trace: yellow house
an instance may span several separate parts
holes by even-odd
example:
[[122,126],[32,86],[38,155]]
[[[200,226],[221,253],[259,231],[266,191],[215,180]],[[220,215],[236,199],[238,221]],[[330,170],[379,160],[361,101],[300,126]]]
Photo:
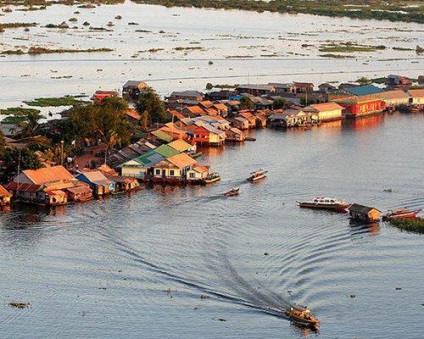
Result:
[[165,159],[164,159],[156,164],[153,168],[153,174],[152,181],[165,184],[178,184],[186,182],[186,176],[188,171],[197,165],[196,161],[188,155],[184,153],[181,153]]
[[407,92],[411,95],[410,104],[415,105],[424,105],[424,89],[412,89]]
[[342,111],[344,107],[334,102],[330,102],[326,103],[313,104],[308,106],[303,109],[303,111],[315,115],[318,120],[322,122],[328,121],[341,120],[342,118]]
[[186,175],[187,177],[187,182],[195,184],[196,183],[204,183],[204,181],[207,177],[209,173],[209,166],[195,166],[187,171]]
[[410,95],[401,90],[392,90],[394,91],[389,91],[382,93],[382,99],[385,103],[387,107],[395,107],[401,105],[409,105]]

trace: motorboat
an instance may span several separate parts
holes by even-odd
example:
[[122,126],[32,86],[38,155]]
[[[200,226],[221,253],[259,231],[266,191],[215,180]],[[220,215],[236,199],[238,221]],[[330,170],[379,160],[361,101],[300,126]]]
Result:
[[312,315],[312,311],[308,307],[300,305],[293,305],[288,309],[284,311],[284,313],[288,318],[290,320],[299,325],[310,328],[314,330],[318,330],[318,329],[320,322],[316,317]]
[[205,184],[210,184],[215,182],[221,180],[221,178],[218,172],[212,172],[208,174],[208,175],[205,179]]
[[342,212],[347,212],[347,210],[351,205],[344,202],[344,201],[336,199],[337,198],[319,197],[314,197],[312,200],[308,201],[301,202],[297,202],[299,207],[303,208],[320,209],[330,210]]
[[249,178],[246,180],[253,182],[266,178],[266,174],[269,172],[261,168],[255,171],[251,172]]
[[232,188],[232,189],[228,191],[225,193],[223,194],[227,197],[235,196],[240,194],[240,188]]
[[399,219],[412,219],[416,218],[416,217],[421,210],[412,210],[406,207],[405,208],[393,210],[389,210],[383,217],[383,221],[387,221]]

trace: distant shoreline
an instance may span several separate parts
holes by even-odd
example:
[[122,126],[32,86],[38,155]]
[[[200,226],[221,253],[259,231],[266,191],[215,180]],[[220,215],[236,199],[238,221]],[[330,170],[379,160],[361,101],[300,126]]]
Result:
[[[395,2],[391,3],[381,0],[365,0],[358,4],[346,4],[345,0],[319,1],[291,0],[283,1],[276,0],[266,1],[230,0],[212,1],[214,0],[193,0],[189,2],[185,0],[128,0],[131,2],[139,4],[154,5],[158,5],[166,7],[186,7],[251,11],[261,13],[267,11],[274,13],[289,14],[306,14],[336,18],[344,17],[353,19],[366,20],[372,19],[381,21],[386,20],[392,22],[411,22],[424,24],[424,7],[420,2],[410,1],[405,1],[409,4],[404,4]],[[31,10],[42,10],[49,6],[57,4],[72,5],[76,5],[83,8],[94,8],[99,5],[111,5],[122,4],[126,0],[100,0],[96,1],[96,6],[91,4],[87,5],[84,1],[61,0],[51,3],[41,0],[36,1],[32,0],[7,0],[2,2],[3,11],[7,11],[7,6],[26,6]]]

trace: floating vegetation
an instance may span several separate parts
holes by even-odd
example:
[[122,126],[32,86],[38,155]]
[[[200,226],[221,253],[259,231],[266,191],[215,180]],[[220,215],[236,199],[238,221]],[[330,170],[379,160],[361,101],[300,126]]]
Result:
[[321,54],[319,55],[320,57],[329,58],[341,59],[350,58],[355,58],[355,56],[344,55],[328,53],[329,54]]
[[78,100],[77,100],[75,96],[63,96],[65,97],[41,98],[37,98],[31,101],[25,101],[23,102],[29,106],[46,107],[48,107],[71,106],[77,104],[84,103],[84,101]]
[[33,54],[31,55],[40,54],[44,54],[65,53],[84,53],[103,52],[110,52],[114,50],[109,48],[88,49],[51,49],[40,47],[30,47],[28,51],[28,54]]
[[39,110],[32,108],[15,107],[11,107],[11,108],[4,109],[0,109],[0,115],[24,115],[40,113],[40,110]]
[[400,229],[404,231],[414,232],[419,233],[424,233],[424,218],[422,218],[416,217],[418,218],[410,219],[394,219],[389,221],[391,224]]
[[201,47],[177,47],[173,49],[177,51],[182,51],[197,50],[202,50],[205,48]]
[[13,23],[0,23],[0,31],[4,31],[5,29],[20,28],[25,27],[23,28],[33,27],[37,26],[37,23],[30,23],[17,22]]
[[249,55],[235,55],[231,56],[226,56],[225,58],[229,59],[236,58],[252,58],[255,56]]
[[0,52],[0,54],[7,55],[21,55],[26,53],[20,49],[17,50],[8,50]]
[[30,303],[18,302],[9,302],[9,306],[22,309],[24,308],[28,308],[30,305]]
[[320,47],[319,50],[321,52],[330,52],[330,53],[334,52],[343,53],[348,52],[346,53],[353,52],[373,52],[379,50],[383,50],[387,48],[384,45],[374,46],[359,45],[348,42],[346,43],[336,44],[332,44],[325,46]]
[[416,49],[411,48],[395,47],[391,48],[394,50],[401,51],[413,51]]

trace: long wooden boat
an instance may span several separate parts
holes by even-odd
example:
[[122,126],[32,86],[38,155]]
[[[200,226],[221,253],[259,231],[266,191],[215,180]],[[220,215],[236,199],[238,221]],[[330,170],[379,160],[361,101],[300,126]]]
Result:
[[411,210],[408,208],[403,208],[401,209],[391,210],[383,216],[383,221],[388,221],[398,219],[414,219],[418,215],[421,210]]
[[320,326],[320,322],[314,315],[313,317],[312,312],[308,307],[299,305],[293,305],[288,309],[284,311],[284,313],[288,318],[290,320],[299,325],[310,328],[315,331],[318,330],[319,324]]
[[210,184],[215,182],[221,180],[221,178],[218,172],[213,172],[209,174],[204,181],[206,185],[207,184]]
[[247,180],[251,182],[253,182],[266,178],[266,174],[269,172],[261,168],[257,170],[250,173],[250,175]]
[[236,196],[240,194],[240,188],[232,188],[232,189],[228,191],[225,193],[223,194],[227,197]]
[[346,204],[344,201],[333,198],[321,197],[314,197],[312,200],[308,201],[301,202],[297,202],[299,207],[303,208],[320,209],[336,211],[341,212],[346,212],[348,207],[350,207],[350,204]]

